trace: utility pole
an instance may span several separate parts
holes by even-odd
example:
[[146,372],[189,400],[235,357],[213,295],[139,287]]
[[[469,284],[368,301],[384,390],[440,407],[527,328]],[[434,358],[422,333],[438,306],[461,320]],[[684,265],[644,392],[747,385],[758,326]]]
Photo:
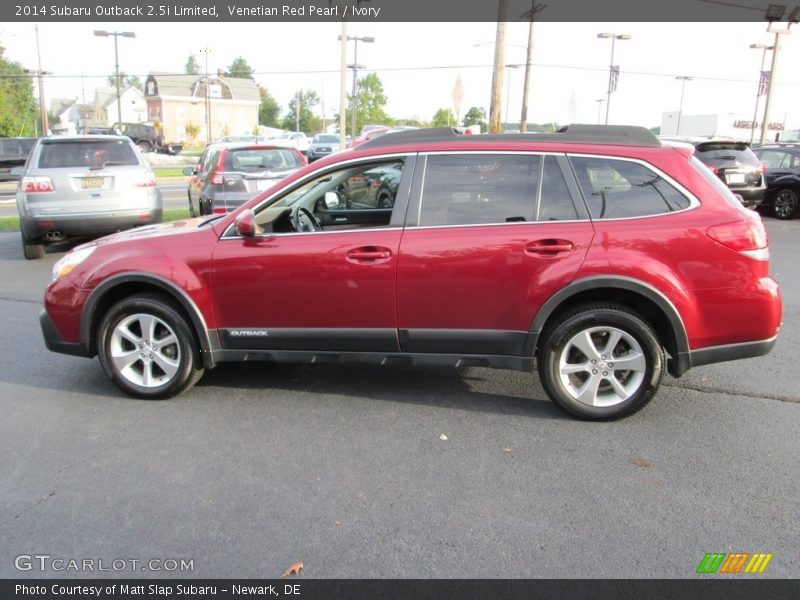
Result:
[[347,34],[346,22],[342,20],[342,31],[339,37],[340,41],[340,51],[341,55],[340,74],[339,133],[340,141],[340,149],[346,148],[346,56]]
[[38,31],[38,24],[35,24],[35,33],[37,53],[38,69],[36,72],[38,79],[39,101],[40,107],[41,135],[46,136],[48,135],[49,127],[47,111],[44,94],[44,89],[42,76],[47,73],[42,71],[40,51]]
[[773,46],[774,49],[772,55],[771,67],[768,84],[765,105],[763,120],[760,135],[760,144],[764,144],[766,140],[767,131],[769,123],[769,118],[773,87],[776,76],[777,60],[779,52],[780,40],[780,35],[787,34],[791,31],[787,28],[786,30],[774,30],[775,38]]
[[504,56],[507,10],[507,0],[498,0],[498,12],[495,45],[495,51],[491,91],[489,133],[501,133],[502,100],[502,91],[504,83],[505,60]]
[[529,26],[527,46],[527,50],[524,79],[522,105],[520,123],[520,132],[525,133],[527,129],[529,90],[532,68],[532,60],[534,41],[534,22],[536,13],[547,6],[536,5],[536,0],[531,0],[531,8],[529,14]]
[[210,98],[209,89],[208,56],[210,50],[207,45],[199,51],[205,54],[205,111],[207,135],[207,143],[211,143],[211,121]]

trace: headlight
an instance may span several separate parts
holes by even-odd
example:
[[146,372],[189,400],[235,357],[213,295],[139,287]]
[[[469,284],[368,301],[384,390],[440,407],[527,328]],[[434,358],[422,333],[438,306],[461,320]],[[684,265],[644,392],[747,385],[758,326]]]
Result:
[[52,280],[54,281],[66,275],[87,258],[95,250],[96,246],[90,246],[84,248],[73,250],[56,262],[53,268],[52,275]]

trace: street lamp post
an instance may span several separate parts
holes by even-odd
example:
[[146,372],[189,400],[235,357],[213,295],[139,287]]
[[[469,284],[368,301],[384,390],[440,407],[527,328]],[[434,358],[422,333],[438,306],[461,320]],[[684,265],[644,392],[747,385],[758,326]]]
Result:
[[610,100],[614,85],[614,62],[615,44],[616,40],[630,40],[631,36],[627,34],[618,34],[605,32],[597,34],[597,38],[606,39],[610,38],[612,42],[611,47],[611,52],[607,96],[606,109],[605,124],[608,125],[610,106]]
[[204,48],[200,50],[205,56],[204,76],[205,80],[205,96],[204,100],[205,108],[206,130],[207,143],[212,143],[211,130],[211,106],[209,86],[208,56],[211,51],[206,45]]
[[754,140],[754,134],[757,121],[758,109],[761,95],[763,94],[762,89],[762,79],[764,72],[766,53],[769,50],[774,50],[774,47],[766,44],[750,44],[749,48],[754,49],[762,49],[762,53],[761,66],[759,74],[759,80],[758,84],[755,104],[754,115],[751,126],[751,134],[750,143],[752,144]]
[[[352,64],[346,66],[353,69],[353,78],[351,108],[351,134],[354,140],[357,135],[355,131],[356,125],[356,111],[357,101],[356,97],[357,85],[357,75],[358,69],[365,69],[365,65],[360,65],[357,60],[357,54],[358,42],[361,41],[367,43],[374,43],[375,38],[371,36],[348,36],[345,38],[349,41],[354,41],[354,60]],[[343,36],[339,35],[339,40],[341,40]]]
[[597,124],[599,125],[601,122],[601,117],[602,105],[606,100],[605,98],[601,98],[595,100],[598,105],[598,109]]
[[685,87],[686,82],[694,79],[688,76],[676,76],[675,79],[681,81],[681,92],[679,104],[679,109],[677,126],[676,135],[680,135],[680,129]]
[[94,35],[100,37],[106,37],[113,36],[114,40],[115,62],[115,70],[116,96],[118,112],[118,123],[122,123],[120,88],[119,66],[118,53],[118,44],[117,37],[135,38],[136,36],[134,32],[111,32],[103,30],[94,30]]

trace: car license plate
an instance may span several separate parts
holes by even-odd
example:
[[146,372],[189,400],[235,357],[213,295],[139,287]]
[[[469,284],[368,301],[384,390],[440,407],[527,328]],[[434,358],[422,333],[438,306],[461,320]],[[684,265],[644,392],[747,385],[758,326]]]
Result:
[[728,173],[726,176],[727,184],[745,184],[745,173]]
[[82,189],[99,189],[103,187],[104,183],[104,177],[85,177],[81,179],[81,185]]

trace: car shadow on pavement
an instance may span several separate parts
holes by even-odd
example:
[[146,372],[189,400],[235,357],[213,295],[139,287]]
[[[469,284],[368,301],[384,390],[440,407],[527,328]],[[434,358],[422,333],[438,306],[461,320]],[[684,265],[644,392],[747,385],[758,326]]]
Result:
[[[429,367],[373,366],[342,364],[281,364],[265,362],[223,364],[207,372],[196,386],[200,388],[279,390],[325,395],[332,394],[443,408],[548,419],[567,420],[571,419],[548,400],[539,386],[536,377],[530,374],[477,368],[462,369]],[[491,391],[500,379],[510,379],[503,382],[503,388],[514,388],[511,394],[498,394]]]

